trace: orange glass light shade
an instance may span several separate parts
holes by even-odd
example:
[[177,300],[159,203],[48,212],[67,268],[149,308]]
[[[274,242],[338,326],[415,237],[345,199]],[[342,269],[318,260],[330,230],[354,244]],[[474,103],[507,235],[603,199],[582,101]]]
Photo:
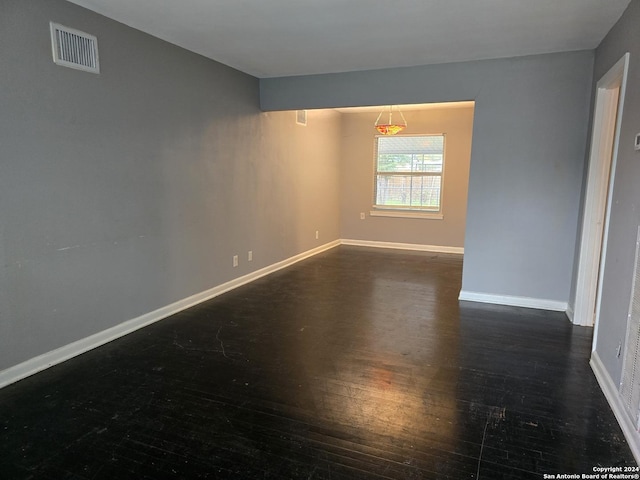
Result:
[[381,111],[374,125],[376,129],[380,134],[385,135],[394,135],[406,128],[407,124],[406,120],[404,116],[398,107],[395,107],[397,111],[400,115],[402,119],[402,123],[393,122],[392,117],[392,113],[393,107],[389,105],[388,110],[388,121],[385,123],[379,123],[381,117],[386,110]]
[[380,124],[375,126],[379,133],[383,135],[394,135],[405,129],[406,125],[398,124]]

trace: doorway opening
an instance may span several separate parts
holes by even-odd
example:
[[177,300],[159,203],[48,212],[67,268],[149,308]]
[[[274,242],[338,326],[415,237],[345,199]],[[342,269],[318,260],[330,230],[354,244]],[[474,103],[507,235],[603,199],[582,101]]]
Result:
[[[342,244],[457,254],[464,254],[468,189],[475,105],[474,100],[442,103],[389,105],[336,108],[341,115],[341,226]],[[403,120],[405,128],[396,134],[386,135],[376,128],[380,115],[387,122],[389,108],[393,110],[393,120]]]
[[596,326],[593,339],[594,345],[596,340],[601,278],[604,271],[604,255],[606,248],[611,196],[615,179],[615,169],[619,139],[619,133],[629,60],[628,52],[598,81],[596,89],[595,107],[590,152],[580,248],[573,317],[573,324],[585,326]]

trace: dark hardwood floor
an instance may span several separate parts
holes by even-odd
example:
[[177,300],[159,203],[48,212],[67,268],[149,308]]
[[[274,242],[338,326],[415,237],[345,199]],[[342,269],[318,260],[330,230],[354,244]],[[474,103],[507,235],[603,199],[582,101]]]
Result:
[[635,465],[634,459],[588,365],[592,329],[572,326],[563,313],[458,302],[462,263],[460,256],[378,250],[343,246],[311,258],[0,390],[0,479],[115,479],[212,478],[255,479],[542,479],[544,473],[591,473],[594,466]]

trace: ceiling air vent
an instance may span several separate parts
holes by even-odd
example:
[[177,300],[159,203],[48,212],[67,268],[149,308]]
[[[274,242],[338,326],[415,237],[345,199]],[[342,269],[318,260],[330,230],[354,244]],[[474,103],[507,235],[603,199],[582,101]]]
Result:
[[99,73],[99,64],[97,44],[97,38],[92,35],[51,22],[50,24],[51,32],[53,57],[54,63],[64,66],[94,73]]

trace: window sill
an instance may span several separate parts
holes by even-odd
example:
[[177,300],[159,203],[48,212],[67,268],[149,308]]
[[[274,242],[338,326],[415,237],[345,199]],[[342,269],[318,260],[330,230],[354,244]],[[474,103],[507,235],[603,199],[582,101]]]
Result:
[[442,213],[430,212],[407,211],[395,210],[370,210],[370,216],[386,217],[407,218],[423,219],[436,220],[443,220],[444,217]]

